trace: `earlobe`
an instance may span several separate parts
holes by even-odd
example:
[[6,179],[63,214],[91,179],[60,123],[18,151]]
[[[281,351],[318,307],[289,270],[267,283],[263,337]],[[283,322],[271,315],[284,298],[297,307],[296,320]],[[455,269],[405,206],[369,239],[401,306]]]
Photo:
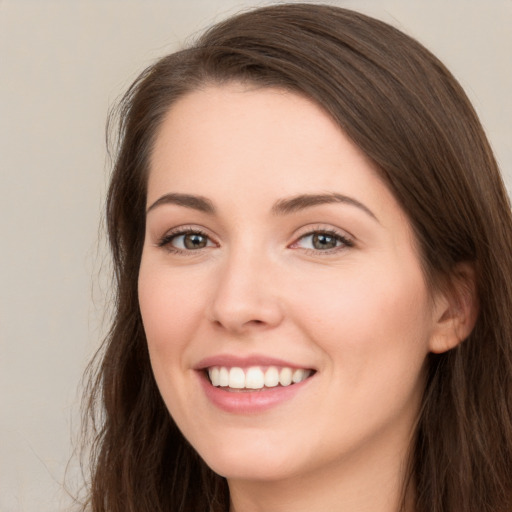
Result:
[[464,262],[457,265],[448,280],[443,290],[439,292],[435,299],[434,308],[434,330],[430,342],[430,351],[434,353],[442,353],[454,348],[465,340],[471,333],[477,320],[479,309],[475,270],[471,263]]

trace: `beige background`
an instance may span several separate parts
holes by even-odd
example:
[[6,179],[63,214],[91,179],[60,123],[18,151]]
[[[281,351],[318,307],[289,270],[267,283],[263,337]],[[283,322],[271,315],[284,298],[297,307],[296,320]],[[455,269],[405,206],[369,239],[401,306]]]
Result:
[[[62,489],[65,469],[72,452],[72,433],[77,431],[79,379],[105,328],[102,312],[105,308],[108,279],[100,279],[105,260],[104,245],[98,230],[108,167],[104,145],[104,127],[107,110],[136,75],[155,58],[169,52],[211,22],[243,8],[264,3],[229,0],[64,0],[56,1],[0,0],[0,208],[1,236],[0,273],[0,512],[53,512],[66,509],[69,501]],[[356,0],[332,2],[378,16],[418,38],[444,60],[463,84],[481,116],[508,182],[512,184],[512,98],[512,0]],[[72,491],[76,477],[76,463],[71,461],[69,474]]]

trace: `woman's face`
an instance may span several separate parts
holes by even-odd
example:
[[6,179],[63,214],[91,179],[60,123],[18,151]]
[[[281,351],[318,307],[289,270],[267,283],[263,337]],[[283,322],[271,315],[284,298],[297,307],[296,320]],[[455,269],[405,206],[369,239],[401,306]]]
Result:
[[435,305],[427,290],[410,223],[370,162],[319,107],[299,95],[275,89],[249,88],[234,84],[208,87],[184,97],[172,106],[160,129],[152,157],[148,185],[146,235],[139,276],[139,299],[154,375],[166,405],[181,431],[213,470],[230,479],[281,480],[316,470],[341,471],[356,460],[392,463],[406,452],[424,386],[424,362],[436,332]]

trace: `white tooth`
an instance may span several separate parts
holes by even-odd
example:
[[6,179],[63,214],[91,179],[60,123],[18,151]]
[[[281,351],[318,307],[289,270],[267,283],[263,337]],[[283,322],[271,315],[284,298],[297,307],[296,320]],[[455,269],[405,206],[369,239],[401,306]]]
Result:
[[262,370],[258,367],[251,367],[246,371],[245,382],[245,387],[251,389],[260,389],[264,387],[265,381],[264,375]]
[[275,367],[269,367],[265,373],[264,379],[264,383],[266,387],[274,387],[278,385],[279,383],[279,373],[277,368]]
[[241,389],[245,387],[245,374],[243,369],[238,367],[232,367],[229,372],[229,387],[236,389]]
[[213,367],[208,369],[208,372],[211,382],[213,386],[219,386],[219,368],[217,367]]
[[291,368],[286,367],[281,369],[279,376],[279,381],[282,386],[287,386],[291,384],[292,380],[292,372]]
[[229,372],[226,367],[221,367],[219,370],[219,386],[224,387],[230,386],[229,385]]
[[292,380],[293,383],[298,383],[305,379],[305,370],[301,369],[297,369],[293,371]]

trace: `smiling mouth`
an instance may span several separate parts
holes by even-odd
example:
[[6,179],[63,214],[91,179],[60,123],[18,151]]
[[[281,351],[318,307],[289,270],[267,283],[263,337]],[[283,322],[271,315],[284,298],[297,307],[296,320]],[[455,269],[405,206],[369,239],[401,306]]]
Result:
[[211,384],[215,387],[224,388],[228,391],[238,391],[249,390],[247,391],[261,390],[278,387],[287,387],[302,382],[313,375],[314,370],[308,369],[272,366],[266,367],[253,366],[249,368],[217,366],[213,366],[206,369],[206,373]]

